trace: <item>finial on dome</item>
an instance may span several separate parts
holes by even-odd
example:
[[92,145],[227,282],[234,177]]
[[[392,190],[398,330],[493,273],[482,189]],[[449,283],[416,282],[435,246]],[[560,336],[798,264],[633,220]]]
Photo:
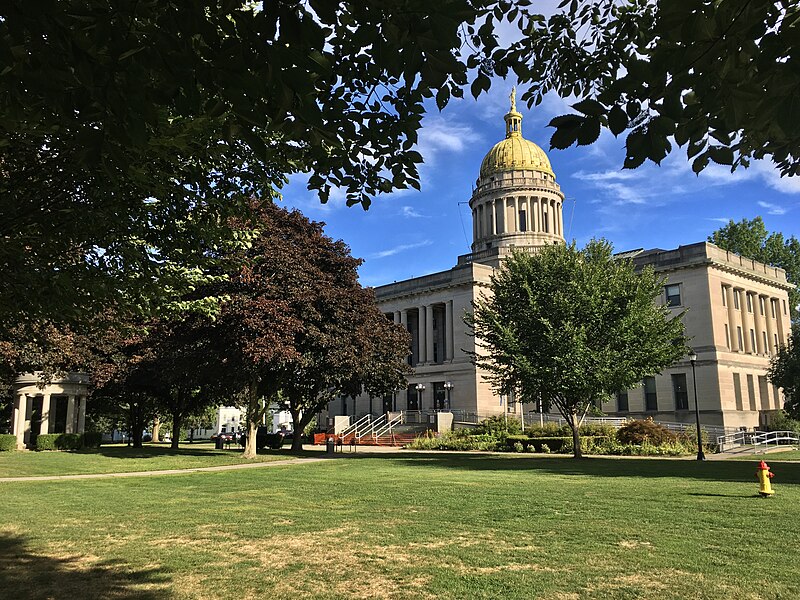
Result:
[[514,136],[521,136],[521,127],[522,115],[516,111],[516,87],[513,85],[510,97],[509,95],[511,105],[510,110],[505,116],[506,126],[506,137],[508,138]]

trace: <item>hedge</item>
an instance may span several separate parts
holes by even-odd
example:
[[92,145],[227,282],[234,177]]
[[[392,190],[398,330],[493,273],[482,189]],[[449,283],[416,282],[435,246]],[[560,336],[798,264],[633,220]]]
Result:
[[15,435],[11,434],[0,434],[0,451],[11,451],[16,450],[17,444],[17,440]]
[[102,433],[98,432],[87,432],[83,434],[83,446],[86,448],[98,448],[101,446],[102,438]]
[[[573,449],[573,441],[571,436],[567,437],[529,437],[521,435],[515,435],[506,437],[506,445],[511,450],[515,450],[517,443],[521,444],[524,451],[529,451],[529,447],[532,445],[536,452],[544,452],[543,447],[545,444],[550,452],[563,453],[570,453]],[[611,439],[609,436],[601,435],[593,436],[581,436],[582,448],[582,452],[589,452],[593,449],[598,448]]]
[[83,435],[71,433],[61,433],[57,434],[41,434],[36,437],[36,450],[42,451],[53,450],[77,450],[83,447]]

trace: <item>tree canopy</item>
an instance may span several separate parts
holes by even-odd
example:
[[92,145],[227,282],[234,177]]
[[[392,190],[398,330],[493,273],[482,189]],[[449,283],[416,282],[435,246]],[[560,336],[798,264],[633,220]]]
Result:
[[523,402],[543,401],[546,406],[555,406],[573,429],[575,457],[581,457],[579,426],[588,409],[597,401],[604,401],[614,393],[640,384],[643,377],[655,375],[687,353],[681,315],[673,315],[668,308],[656,305],[655,301],[663,291],[663,282],[649,267],[637,273],[631,262],[614,258],[610,244],[604,241],[593,241],[580,251],[574,244],[546,246],[535,254],[516,252],[494,273],[485,295],[474,303],[474,312],[466,318],[475,335],[478,347],[472,361],[488,371],[488,380],[501,395],[513,393]]
[[[467,66],[460,56],[464,35],[462,28],[496,5],[496,0],[359,0],[355,2],[214,0],[202,2],[67,0],[35,3],[13,0],[0,7],[0,257],[4,278],[0,296],[0,325],[23,314],[38,317],[79,318],[112,302],[121,311],[149,312],[207,282],[218,247],[242,241],[228,216],[246,213],[252,196],[270,200],[292,172],[310,171],[309,185],[325,203],[333,187],[344,189],[349,203],[367,206],[376,194],[419,184],[417,165],[423,160],[415,148],[426,99],[435,96],[440,108],[467,83]],[[494,33],[486,28],[470,37],[473,45],[494,44]],[[195,308],[209,308],[198,297]]]
[[775,385],[783,389],[785,400],[784,410],[794,419],[800,420],[800,329],[794,327],[787,345],[781,347],[777,355],[772,358],[768,374],[770,381]]
[[[713,232],[707,240],[722,248],[769,265],[777,266],[785,270],[788,282],[796,286],[800,285],[800,241],[793,235],[787,239],[781,232],[768,232],[761,216],[750,220],[745,218],[738,222],[730,220],[728,224]],[[795,327],[800,319],[800,291],[796,288],[789,291],[790,314]]]
[[552,119],[551,126],[557,128],[551,139],[551,148],[561,148],[594,143],[604,127],[616,136],[625,133],[625,168],[637,168],[647,159],[659,164],[676,144],[685,149],[696,173],[712,162],[732,166],[747,165],[751,158],[771,158],[785,175],[800,175],[800,6],[793,0],[562,0],[559,11],[548,18],[510,8],[524,35],[508,48],[496,48],[491,55],[494,71],[503,76],[513,72],[526,89],[521,98],[537,105],[551,89],[564,98],[575,97],[574,113]]

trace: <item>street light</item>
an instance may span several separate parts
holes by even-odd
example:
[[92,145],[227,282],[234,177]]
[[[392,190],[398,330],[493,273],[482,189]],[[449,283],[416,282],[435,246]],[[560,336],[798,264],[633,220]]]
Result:
[[452,382],[448,381],[446,382],[445,382],[443,386],[444,388],[447,392],[447,404],[446,409],[450,410],[451,408],[451,391],[454,387]]
[[700,422],[700,416],[697,395],[696,378],[695,367],[697,359],[696,353],[691,349],[688,356],[692,367],[695,406],[698,450],[697,456],[697,460],[701,461],[705,460],[705,457],[702,446],[702,440]]
[[416,384],[416,388],[418,395],[418,405],[417,410],[422,410],[422,393],[425,389],[425,385],[421,383],[417,383],[419,384]]

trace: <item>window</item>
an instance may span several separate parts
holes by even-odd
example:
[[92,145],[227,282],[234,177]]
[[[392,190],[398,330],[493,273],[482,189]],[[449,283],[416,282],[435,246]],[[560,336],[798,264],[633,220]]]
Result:
[[754,330],[750,329],[751,348],[753,353],[756,353],[757,351],[756,335]]
[[682,374],[674,374],[671,376],[676,410],[688,410],[688,396],[686,374],[680,373]]
[[783,310],[783,314],[786,315],[787,313],[787,305],[786,300],[782,300]]
[[750,293],[745,293],[747,305],[747,311],[750,313],[754,312],[753,311],[752,296]]
[[776,332],[774,335],[774,351],[776,354],[779,350],[779,346],[778,335]]
[[667,307],[681,306],[680,285],[676,284],[665,286],[666,300]]
[[762,338],[764,351],[766,354],[770,354],[769,349],[767,337],[767,333],[762,331]]
[[731,346],[730,333],[729,328],[727,324],[724,325],[725,333],[726,345],[729,350],[730,350]]
[[755,387],[754,378],[752,374],[747,374],[746,376],[748,391],[749,406],[751,411],[757,411],[756,402]]
[[773,385],[774,406],[776,409],[782,409],[781,394],[778,386]]
[[548,214],[546,210],[544,210],[542,214],[542,228],[545,233],[549,233],[549,225]]
[[760,296],[759,297],[759,308],[761,316],[765,315],[765,301],[764,297]]
[[723,306],[727,306],[726,288],[725,284],[721,286],[722,298],[722,304]]
[[520,230],[521,232],[525,232],[527,231],[527,227],[526,210],[522,209],[520,210],[519,211],[519,218]]
[[738,373],[733,373],[734,394],[735,394],[736,409],[740,411],[744,410],[743,409],[743,403],[740,376]]
[[737,327],[737,331],[738,347],[740,351],[743,349],[743,337],[742,328],[738,326]]
[[656,383],[654,377],[645,377],[643,382],[645,405],[645,411],[658,411],[657,400]]
[[628,412],[629,410],[628,391],[621,391],[617,393],[617,412]]
[[739,295],[739,290],[733,290],[734,308],[738,310],[740,308]]
[[771,315],[773,319],[776,318],[776,313],[774,300],[770,299],[769,302],[770,303]]

